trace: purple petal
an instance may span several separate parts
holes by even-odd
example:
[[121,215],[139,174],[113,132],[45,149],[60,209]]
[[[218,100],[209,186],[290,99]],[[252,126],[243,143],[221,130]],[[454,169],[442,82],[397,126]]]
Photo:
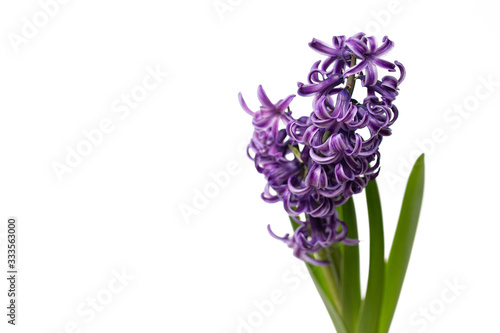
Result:
[[356,74],[360,72],[368,65],[368,61],[365,59],[353,67],[349,68],[345,73],[344,71],[344,77],[347,77],[352,74]]
[[342,47],[344,44],[345,40],[345,36],[334,36],[332,39],[332,43],[334,47],[338,49]]
[[377,70],[376,66],[372,65],[373,64],[368,64],[366,67],[366,75],[364,81],[364,86],[374,86],[377,81]]
[[360,40],[359,39],[349,38],[346,42],[346,43],[355,56],[359,59],[363,59],[365,54],[367,53],[367,45]]
[[367,39],[368,49],[368,53],[372,54],[373,53],[376,51],[377,45],[376,41],[374,37],[368,37]]
[[244,110],[246,112],[252,116],[254,115],[254,112],[249,109],[247,105],[242,96],[241,91],[238,95],[239,102],[241,106]]
[[259,85],[258,90],[258,98],[262,105],[274,109],[275,106],[274,105],[269,99],[266,94],[262,86],[263,85]]
[[321,41],[314,38],[309,44],[310,47],[316,51],[324,55],[329,56],[336,56],[341,52],[337,49],[333,48],[325,43]]
[[392,49],[394,45],[395,44],[386,37],[388,36],[385,36],[382,41],[383,41],[383,43],[376,51],[373,55],[378,57],[386,53]]
[[289,96],[283,100],[281,100],[276,104],[276,108],[281,115],[286,108],[287,110],[287,108],[293,99],[296,95],[291,95]]
[[316,93],[321,91],[324,93],[329,93],[335,87],[343,81],[342,75],[336,74],[331,77],[327,78],[327,79],[316,84],[305,85],[299,82],[298,84],[299,88],[297,93],[302,96],[308,96]]
[[400,71],[400,78],[398,80],[398,85],[402,83],[406,75],[406,72],[404,67],[400,62],[396,61],[395,60],[396,67],[397,65]]
[[372,58],[371,62],[382,68],[392,70],[395,68],[395,65],[392,63],[388,61],[378,58]]

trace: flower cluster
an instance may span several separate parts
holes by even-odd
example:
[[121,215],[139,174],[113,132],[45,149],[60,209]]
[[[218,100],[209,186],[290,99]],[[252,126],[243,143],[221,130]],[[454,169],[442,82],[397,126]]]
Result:
[[[262,197],[266,202],[283,202],[285,210],[299,225],[293,235],[277,236],[269,229],[273,237],[282,240],[292,249],[297,257],[316,265],[329,264],[313,258],[313,254],[337,242],[356,244],[357,240],[347,239],[347,229],[343,221],[339,219],[336,208],[344,203],[354,194],[359,193],[378,175],[380,162],[379,146],[384,136],[392,134],[390,127],[398,117],[398,110],[393,103],[398,93],[398,88],[405,76],[404,66],[397,61],[393,63],[379,58],[393,48],[393,42],[384,37],[379,47],[374,37],[366,37],[362,32],[347,39],[343,36],[334,37],[332,45],[313,39],[309,46],[327,58],[313,64],[306,83],[298,83],[298,96],[313,96],[313,110],[310,115],[293,119],[289,106],[295,95],[291,95],[273,104],[259,85],[258,96],[261,106],[256,113],[250,110],[239,93],[239,99],[243,109],[253,117],[254,133],[247,150],[249,156],[255,163],[256,169],[266,177],[267,181]],[[351,97],[357,80],[366,93],[361,103]],[[387,70],[389,74],[379,78],[378,69]],[[399,69],[399,77],[388,75]],[[305,221],[298,218],[299,214],[305,214]]]

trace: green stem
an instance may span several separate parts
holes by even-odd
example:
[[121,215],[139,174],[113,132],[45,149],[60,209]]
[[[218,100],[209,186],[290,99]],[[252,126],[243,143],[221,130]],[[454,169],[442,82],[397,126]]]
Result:
[[347,330],[344,320],[338,309],[335,305],[332,297],[333,293],[328,289],[328,284],[322,270],[319,266],[316,266],[306,263],[306,266],[319,293],[325,305],[328,312],[337,332],[338,333],[353,333]]
[[[355,84],[355,74],[353,74],[349,76],[346,83],[346,86],[352,98]],[[352,67],[356,65],[356,57],[353,55],[351,55],[351,58],[350,67]]]
[[331,246],[331,247],[327,249],[328,255],[329,253],[330,262],[332,262],[333,269],[335,273],[337,281],[337,285],[340,287],[342,284],[342,268],[341,264],[342,260],[342,255],[339,244],[337,243]]
[[[325,279],[325,282],[329,289],[333,304],[338,311],[340,316],[342,316],[342,309],[340,300],[339,285],[339,274],[336,270],[333,263],[331,265],[325,266],[318,266],[322,273]],[[323,261],[328,261],[333,262],[333,259],[330,253],[327,250],[323,249],[321,251],[317,252],[314,256],[315,259]]]
[[[323,302],[338,333],[352,333],[347,330],[342,316],[338,294],[339,294],[332,271],[329,266],[317,266],[305,263],[313,281]],[[291,223],[294,230],[300,225],[290,218]],[[323,260],[322,254],[318,254],[318,259]]]

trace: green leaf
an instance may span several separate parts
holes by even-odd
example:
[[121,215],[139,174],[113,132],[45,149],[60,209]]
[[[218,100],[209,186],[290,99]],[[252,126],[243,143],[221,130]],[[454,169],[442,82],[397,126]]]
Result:
[[370,238],[370,257],[369,272],[366,296],[363,302],[358,327],[358,332],[365,333],[377,333],[379,324],[379,316],[381,311],[382,299],[384,291],[384,278],[385,270],[384,247],[384,238],[382,212],[381,204],[377,185],[375,180],[369,182],[366,188],[366,196],[369,220]]
[[386,333],[390,326],[397,304],[404,280],[408,265],[416,232],[423,198],[425,172],[424,153],[417,160],[414,165],[407,184],[397,227],[389,257],[386,267],[385,293],[384,297],[379,329],[379,333]]
[[[341,297],[342,311],[347,330],[350,332],[355,332],[358,318],[361,301],[360,282],[360,267],[359,246],[344,245],[342,248],[343,252],[341,267],[342,278]],[[358,239],[357,223],[354,202],[351,197],[339,210],[339,217],[347,224],[348,234],[348,238]]]

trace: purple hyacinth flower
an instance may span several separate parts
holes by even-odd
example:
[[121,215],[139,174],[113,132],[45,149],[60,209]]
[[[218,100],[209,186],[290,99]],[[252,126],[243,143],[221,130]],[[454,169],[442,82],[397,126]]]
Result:
[[346,131],[360,129],[368,125],[369,119],[366,114],[359,112],[358,107],[351,102],[351,96],[347,89],[343,89],[337,96],[336,104],[334,105],[330,96],[321,96],[316,102],[316,107],[311,116],[312,122],[318,127],[327,129],[331,132],[337,132],[341,129]]
[[256,130],[259,131],[266,130],[273,127],[273,134],[277,134],[278,125],[280,118],[286,124],[292,120],[291,116],[285,112],[287,108],[295,96],[296,95],[291,95],[284,99],[280,100],[275,104],[271,102],[261,85],[259,85],[258,92],[258,98],[262,105],[258,111],[254,112],[249,109],[241,94],[238,95],[241,106],[247,113],[253,116],[253,124]]
[[321,69],[326,72],[328,72],[328,68],[333,64],[331,72],[336,73],[342,73],[346,66],[350,61],[350,53],[348,49],[345,44],[345,36],[334,36],[332,39],[333,46],[330,46],[323,42],[314,38],[309,44],[310,47],[319,53],[329,57],[323,61]]
[[337,212],[325,218],[317,218],[310,216],[307,217],[307,221],[298,221],[301,222],[291,237],[288,233],[283,237],[276,236],[268,224],[268,231],[273,237],[286,243],[292,249],[295,256],[311,264],[319,266],[326,266],[331,263],[315,259],[312,255],[324,248],[330,247],[335,243],[342,243],[348,245],[357,245],[359,241],[347,237],[347,227],[345,223],[339,219]]
[[337,86],[344,81],[342,74],[338,73],[330,73],[325,71],[318,68],[320,61],[317,61],[312,67],[309,74],[308,79],[309,84],[298,82],[298,93],[300,96],[323,95],[328,95],[335,94],[343,90]]
[[[295,95],[291,95],[273,104],[260,85],[257,94],[262,106],[255,112],[249,109],[240,92],[239,99],[242,108],[253,117],[254,133],[246,152],[254,162],[258,172],[264,175],[267,181],[261,198],[267,202],[282,202],[285,210],[299,225],[293,234],[279,237],[270,231],[272,236],[286,243],[298,258],[315,265],[325,265],[330,264],[313,257],[316,252],[337,242],[353,245],[358,241],[347,239],[347,226],[338,218],[337,207],[341,206],[353,195],[361,192],[369,182],[377,177],[380,170],[380,156],[379,147],[383,138],[391,134],[391,126],[398,117],[398,110],[393,103],[398,95],[399,87],[405,77],[405,70],[402,64],[396,61],[392,63],[379,58],[392,48],[393,44],[386,36],[379,48],[373,37],[366,37],[362,32],[346,40],[345,36],[333,37],[333,47],[315,39],[308,45],[316,51],[326,56],[325,60],[315,62],[309,72],[306,84],[298,83],[298,95],[303,96],[313,96],[311,115],[294,119],[288,107]],[[351,79],[354,74],[360,74],[354,79],[360,79],[366,94],[361,104],[351,97],[355,82]],[[378,79],[377,67],[394,72],[397,66],[400,73],[399,78],[389,74]],[[307,221],[299,221],[297,217],[304,213]],[[357,65],[349,67],[355,58],[361,60]],[[368,135],[362,134],[358,130],[368,130]],[[285,126],[280,128],[280,119]]]
[[344,77],[361,72],[363,70],[367,71],[363,81],[363,86],[373,86],[377,81],[377,66],[386,69],[390,71],[394,71],[395,65],[388,61],[379,58],[389,51],[395,44],[385,36],[383,39],[383,44],[377,48],[377,44],[374,37],[368,37],[360,36],[357,38],[349,38],[346,42],[350,49],[357,58],[362,60],[361,62],[349,69],[344,73]]

